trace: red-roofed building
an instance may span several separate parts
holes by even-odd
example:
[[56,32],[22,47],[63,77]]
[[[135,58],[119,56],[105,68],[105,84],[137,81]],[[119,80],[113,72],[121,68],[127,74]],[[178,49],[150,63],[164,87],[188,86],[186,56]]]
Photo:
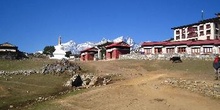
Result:
[[92,48],[88,48],[84,50],[82,50],[80,56],[81,54],[80,58],[81,56],[80,60],[83,61],[94,61],[95,59],[95,55],[98,53],[98,49],[94,47],[90,47]]
[[119,57],[119,55],[128,54],[130,53],[130,45],[124,42],[116,42],[118,43],[114,43],[106,46],[106,59],[118,59]]
[[198,22],[186,25],[179,26],[171,28],[174,30],[174,41],[192,40],[209,40],[220,39],[220,30],[219,32],[220,26],[220,13],[216,13],[217,17],[208,19],[202,20]]
[[145,54],[180,54],[184,53],[191,54],[219,54],[220,52],[220,30],[219,32],[220,26],[220,13],[216,13],[217,17],[203,20],[196,23],[180,26],[172,28],[174,31],[174,40],[172,41],[152,42],[144,42],[141,46],[144,53]]
[[162,54],[162,49],[164,45],[165,44],[168,42],[145,42],[141,45],[144,50],[144,53],[147,54]]
[[[188,40],[188,41],[164,42],[156,42],[158,43],[152,42],[145,42],[141,45],[144,50],[144,53],[147,54],[168,54],[179,53],[196,54],[215,54],[220,52],[220,40],[200,40],[194,41]],[[161,50],[158,52],[159,48]]]

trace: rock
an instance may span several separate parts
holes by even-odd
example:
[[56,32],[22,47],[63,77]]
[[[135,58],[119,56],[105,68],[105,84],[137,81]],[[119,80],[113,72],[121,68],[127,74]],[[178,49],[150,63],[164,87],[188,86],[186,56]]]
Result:
[[10,104],[9,108],[13,108],[15,106],[11,105]]
[[62,59],[62,60],[57,62],[53,64],[48,64],[44,66],[41,70],[42,75],[43,74],[47,74],[51,73],[58,74],[66,72],[72,73],[76,73],[76,72],[81,70],[80,66],[76,65],[78,64],[71,63],[66,59]]
[[87,88],[97,86],[103,85],[107,85],[111,80],[110,77],[106,76],[107,77],[100,77],[90,74],[84,74],[82,75],[76,74],[65,83],[64,86],[71,87],[83,87]]
[[77,74],[73,76],[72,81],[72,86],[77,87],[82,86],[83,82],[80,76],[80,75]]

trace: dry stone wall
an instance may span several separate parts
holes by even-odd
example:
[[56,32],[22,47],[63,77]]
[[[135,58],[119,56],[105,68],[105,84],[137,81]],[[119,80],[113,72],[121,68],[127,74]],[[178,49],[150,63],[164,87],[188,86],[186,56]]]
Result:
[[35,70],[28,70],[10,71],[0,71],[0,77],[6,78],[3,76],[19,75],[23,75],[27,76],[33,74],[50,74],[59,75],[64,73],[68,73],[72,76],[64,85],[64,86],[71,87],[80,87],[87,88],[97,86],[105,85],[111,82],[111,76],[99,76],[93,75],[91,72],[90,74],[86,73],[81,73],[81,69],[80,66],[74,63],[72,63],[65,59],[61,59],[63,60],[57,61],[57,62],[52,64],[48,64],[42,67],[43,68],[39,71]]
[[17,71],[0,71],[0,76],[4,76],[17,75],[23,75],[27,76],[33,74],[39,73],[39,71],[33,70],[19,70]]
[[185,54],[147,54],[147,55],[139,53],[131,53],[129,54],[121,55],[120,54],[119,59],[128,59],[143,60],[169,60],[171,57],[176,56],[180,56],[182,60],[183,59],[196,59],[209,60],[213,60],[215,56],[214,54],[207,55],[203,54],[204,55],[200,54],[199,55]]

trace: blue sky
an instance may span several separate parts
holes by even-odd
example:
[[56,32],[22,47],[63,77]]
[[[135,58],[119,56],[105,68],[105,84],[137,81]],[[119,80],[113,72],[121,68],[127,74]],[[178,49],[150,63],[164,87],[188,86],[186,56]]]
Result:
[[58,36],[62,36],[62,42],[66,42],[72,40],[79,44],[88,41],[97,42],[104,38],[110,39],[111,40],[120,36],[129,36],[134,39],[135,42],[139,43],[145,41],[160,41],[174,37],[171,28],[174,27],[197,22],[197,21],[201,20],[201,10],[204,10],[204,18],[213,18],[215,13],[220,13],[220,0],[0,0],[0,43],[9,42],[19,47],[19,50],[27,52],[34,52],[39,50],[43,50],[44,47],[50,45],[56,45],[57,43]]

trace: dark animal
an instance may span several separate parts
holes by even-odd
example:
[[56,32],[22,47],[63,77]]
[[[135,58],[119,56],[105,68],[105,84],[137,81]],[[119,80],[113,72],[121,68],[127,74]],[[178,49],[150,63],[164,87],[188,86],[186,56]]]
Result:
[[176,57],[172,57],[171,56],[170,61],[172,61],[172,63],[181,63],[182,61],[180,57],[174,56]]

